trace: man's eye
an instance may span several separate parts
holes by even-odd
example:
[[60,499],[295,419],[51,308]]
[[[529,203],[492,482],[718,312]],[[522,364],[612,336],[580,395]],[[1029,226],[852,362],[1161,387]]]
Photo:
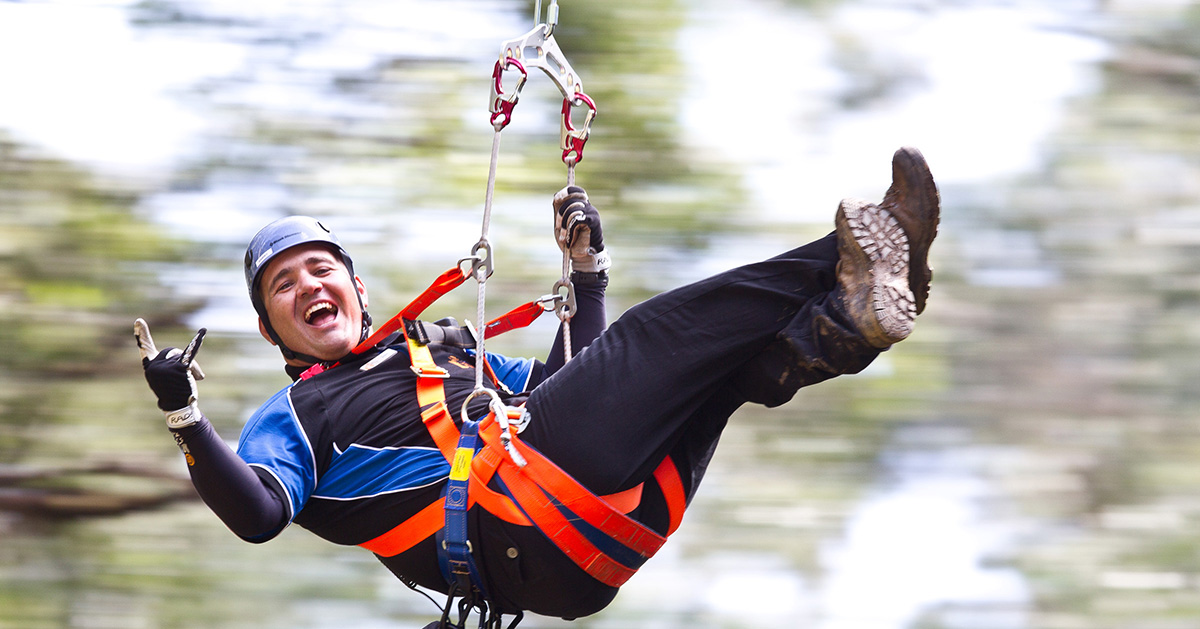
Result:
[[285,281],[280,283],[276,286],[275,293],[280,293],[285,291],[293,285],[291,281]]
[[327,275],[333,271],[333,269],[329,267],[322,267],[315,270],[315,275],[320,276]]

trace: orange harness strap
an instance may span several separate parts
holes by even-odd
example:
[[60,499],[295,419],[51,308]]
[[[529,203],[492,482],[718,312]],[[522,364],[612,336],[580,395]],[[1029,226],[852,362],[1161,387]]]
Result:
[[[484,445],[470,463],[468,505],[480,504],[488,512],[508,522],[525,526],[536,526],[552,540],[561,551],[597,580],[614,587],[624,584],[637,570],[667,539],[627,516],[641,503],[643,484],[617,494],[601,497],[587,490],[559,467],[513,435],[512,441],[528,463],[518,468],[499,445],[500,426],[491,415],[480,424],[479,433]],[[435,362],[427,346],[416,343],[405,334],[413,369],[418,375],[416,392],[423,422],[447,462],[453,465],[460,432],[447,407],[442,381],[449,374]],[[445,527],[445,499],[441,497],[393,529],[359,545],[385,558],[401,554]],[[468,278],[457,266],[442,274],[428,289],[353,351],[360,354],[393,332],[405,329],[404,321],[415,319],[430,304]],[[677,529],[686,506],[686,494],[675,463],[667,456],[653,474],[666,499],[669,516],[668,536]],[[536,301],[513,310],[484,327],[485,337],[527,324],[543,310]],[[580,520],[636,555],[637,559],[619,561],[596,546],[574,522]],[[488,485],[497,473],[508,495],[492,490]]]
[[[505,453],[499,442],[500,426],[490,415],[479,427],[484,446],[472,460],[468,504],[478,504],[497,517],[514,524],[538,527],[566,555],[597,580],[614,587],[622,585],[635,573],[641,562],[653,555],[665,541],[664,537],[627,516],[640,502],[643,485],[611,496],[601,497],[589,491],[534,449],[523,443],[514,435],[513,442],[529,463],[523,468],[518,468]],[[435,363],[427,346],[420,345],[410,339],[408,345],[414,371],[418,373],[417,394],[425,426],[448,462],[453,463],[459,431],[446,404],[442,380],[447,372]],[[360,545],[375,553],[387,557],[399,555],[444,527],[444,499],[439,499],[384,534]],[[670,521],[669,533],[676,530],[686,504],[682,482],[669,456],[653,473],[667,499]],[[571,521],[577,517],[636,554],[641,559],[631,566],[615,559],[599,548]],[[495,491],[487,485],[497,473],[510,496]]]

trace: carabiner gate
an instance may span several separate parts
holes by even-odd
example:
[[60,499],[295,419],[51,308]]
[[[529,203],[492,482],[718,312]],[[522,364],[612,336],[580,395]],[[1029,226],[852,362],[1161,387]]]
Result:
[[[597,113],[596,106],[590,97],[581,91],[576,94],[575,100],[564,98],[563,105],[561,111],[562,117],[560,139],[560,143],[563,150],[562,157],[563,162],[569,165],[577,164],[582,161],[583,149],[590,133],[590,126]],[[572,110],[575,105],[585,105],[588,110],[581,127],[577,130],[572,123]]]
[[[523,64],[513,56],[502,55],[494,67],[491,94],[491,101],[489,109],[492,114],[490,120],[496,131],[500,131],[511,122],[512,112],[519,98],[521,90],[528,78],[528,74]],[[502,84],[503,72],[514,65],[521,75],[512,93],[506,96]]]

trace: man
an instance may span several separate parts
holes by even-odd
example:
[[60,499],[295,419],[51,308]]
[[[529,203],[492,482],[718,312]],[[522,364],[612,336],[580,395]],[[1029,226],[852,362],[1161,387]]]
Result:
[[[236,454],[224,445],[197,407],[191,363],[202,334],[185,350],[156,351],[143,330],[145,375],[187,460],[197,492],[230,529],[249,542],[266,542],[293,521],[335,543],[367,546],[403,581],[446,592],[470,570],[472,592],[496,614],[526,611],[570,618],[591,614],[608,605],[620,584],[652,551],[630,559],[620,547],[610,550],[618,579],[579,557],[559,537],[575,535],[606,549],[609,541],[586,524],[573,533],[530,524],[537,514],[517,497],[521,465],[514,464],[467,492],[478,502],[461,514],[462,532],[435,519],[436,534],[406,534],[431,506],[450,524],[457,477],[428,417],[433,405],[415,391],[429,384],[417,367],[427,355],[442,373],[436,383],[448,409],[471,402],[464,414],[474,421],[489,413],[487,396],[472,399],[476,366],[472,339],[457,327],[421,324],[354,353],[371,331],[366,284],[354,272],[351,258],[325,226],[306,217],[290,217],[264,227],[247,248],[246,280],[264,338],[280,348],[294,382],[262,406],[245,426]],[[800,387],[865,368],[879,353],[909,335],[929,293],[928,253],[939,220],[939,192],[919,151],[903,147],[893,156],[893,182],[880,205],[847,198],[840,204],[831,235],[791,251],[662,294],[630,309],[605,331],[603,298],[608,262],[599,215],[581,188],[566,188],[554,198],[556,240],[572,256],[578,304],[571,335],[575,358],[563,364],[561,331],[546,362],[486,355],[498,391],[507,404],[522,406],[530,419],[515,441],[557,466],[589,492],[626,511],[638,538],[663,536],[677,523],[682,501],[692,499],[727,418],[746,401],[775,406],[788,401]],[[551,517],[560,511],[576,522],[576,504],[547,489]],[[454,420],[449,427],[469,437],[475,422]],[[491,490],[511,511],[481,503]],[[446,557],[461,536],[466,557]],[[633,503],[616,497],[636,493]]]

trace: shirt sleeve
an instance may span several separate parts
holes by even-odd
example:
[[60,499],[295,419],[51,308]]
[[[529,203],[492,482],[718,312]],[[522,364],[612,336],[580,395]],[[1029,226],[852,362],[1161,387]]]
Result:
[[285,491],[288,501],[288,522],[304,507],[316,484],[316,466],[315,457],[310,441],[301,424],[291,400],[291,386],[275,395],[254,413],[241,433],[237,453],[251,467],[261,470],[276,480]]

